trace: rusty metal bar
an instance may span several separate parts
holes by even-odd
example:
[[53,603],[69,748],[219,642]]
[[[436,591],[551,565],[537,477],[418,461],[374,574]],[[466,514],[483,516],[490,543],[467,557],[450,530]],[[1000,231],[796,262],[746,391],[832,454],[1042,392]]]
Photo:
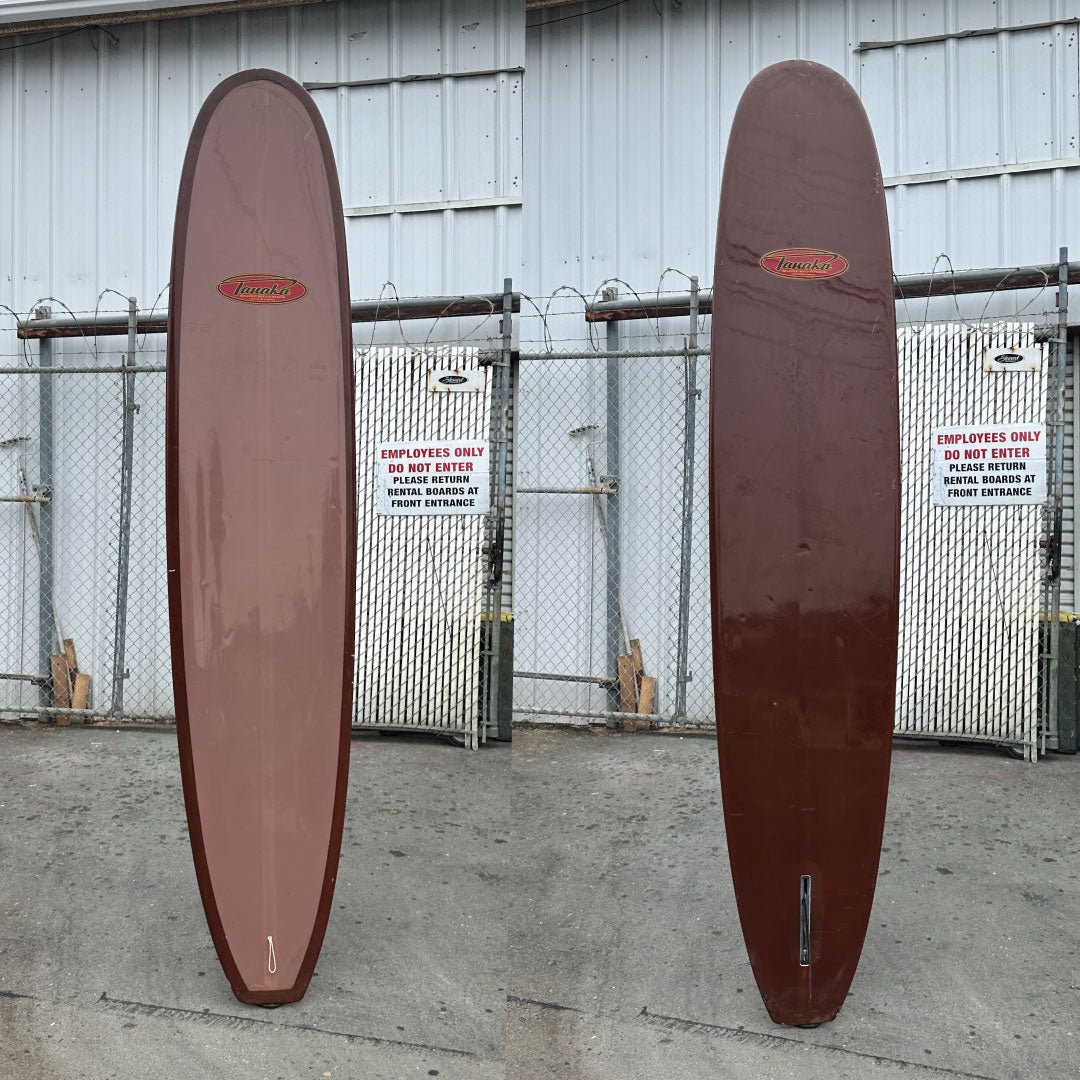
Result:
[[[967,270],[929,274],[895,276],[894,281],[894,295],[896,299],[906,299],[1017,290],[1057,285],[1059,268],[1057,263],[1037,266]],[[691,293],[673,293],[657,297],[595,301],[587,303],[585,316],[586,322],[608,322],[652,318],[664,318],[691,314]],[[712,314],[712,293],[710,289],[701,291],[699,299],[699,314]],[[1080,262],[1069,262],[1067,266],[1067,285],[1080,284]]]
[[[387,322],[435,318],[500,314],[503,309],[503,293],[431,297],[413,297],[355,301],[350,304],[351,322],[358,323]],[[124,314],[98,314],[80,318],[65,316],[25,320],[16,331],[20,339],[39,339],[65,337],[91,337],[128,334],[129,318]],[[138,314],[136,323],[138,334],[165,333],[167,326],[167,312]],[[511,301],[513,313],[520,311],[520,294],[514,292]]]
[[516,493],[523,494],[579,494],[616,496],[617,490],[608,485],[590,487],[572,488],[541,487],[533,488],[518,488]]
[[618,688],[618,677],[608,676],[599,676],[523,671],[514,670],[513,674],[515,679],[519,678],[537,680],[584,683],[598,685],[609,688]]

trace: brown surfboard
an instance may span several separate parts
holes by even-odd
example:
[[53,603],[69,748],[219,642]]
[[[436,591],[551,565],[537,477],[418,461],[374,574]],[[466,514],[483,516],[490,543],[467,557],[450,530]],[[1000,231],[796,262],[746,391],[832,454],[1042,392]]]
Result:
[[899,436],[895,323],[889,234],[877,153],[869,124],[856,93],[839,74],[814,63],[790,61],[767,68],[750,82],[737,109],[727,149],[718,222],[711,341],[710,547],[715,690],[721,781],[730,861],[745,943],[761,996],[774,1022],[811,1025],[835,1018],[848,992],[862,949],[875,887],[887,799],[895,684],[898,614]]
[[172,660],[181,767],[194,862],[213,942],[233,991],[244,1002],[269,1005],[301,999],[310,980],[327,925],[341,843],[349,753],[356,536],[351,339],[344,225],[336,171],[325,126],[304,88],[277,72],[253,69],[228,78],[211,93],[195,122],[182,172],[174,236],[167,356],[167,547]]

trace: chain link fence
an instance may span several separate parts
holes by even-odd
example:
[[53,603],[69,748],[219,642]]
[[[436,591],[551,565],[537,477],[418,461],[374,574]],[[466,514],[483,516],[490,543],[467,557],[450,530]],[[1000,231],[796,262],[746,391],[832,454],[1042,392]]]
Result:
[[[0,328],[0,553],[0,714],[70,721],[87,719],[170,721],[174,719],[169,633],[165,535],[165,342],[161,312],[137,315],[133,304],[128,311],[65,312],[61,336],[17,337],[14,325]],[[491,731],[509,735],[498,713],[509,705],[491,691],[489,672],[497,671],[502,624],[503,558],[496,558],[513,519],[506,501],[512,294],[469,299],[481,322],[467,325],[457,298],[413,298],[359,302],[368,319],[385,319],[391,325],[361,333],[367,342],[356,349],[359,539],[356,725],[449,732],[473,747]],[[380,445],[406,443],[426,446],[460,443],[485,456],[483,506],[475,513],[400,518],[386,505],[378,512],[375,458]],[[430,376],[436,369],[474,379],[478,391],[455,393],[454,379],[434,393]],[[467,349],[443,344],[433,332],[446,311],[458,320],[440,329],[472,339]],[[413,310],[422,321],[411,325],[408,345],[403,321]],[[500,304],[507,306],[506,333],[499,331]],[[105,321],[119,336],[94,331]],[[47,319],[51,312],[38,308],[33,320]]]
[[[476,349],[446,355],[419,330],[411,347],[379,348],[374,331],[357,351],[360,505],[357,724],[457,732],[472,744],[506,718],[511,655],[516,715],[710,727],[713,723],[707,498],[709,360],[705,320],[692,316],[582,325],[581,298],[523,298],[516,350],[490,326]],[[0,333],[0,538],[4,570],[0,600],[0,714],[163,720],[172,719],[164,530],[164,336],[141,329],[135,336],[95,336],[76,327],[69,337],[30,340]],[[905,332],[901,375],[905,432],[905,605],[898,730],[1035,744],[1039,610],[1049,610],[1047,514],[1035,507],[970,510],[931,509],[913,479],[930,475],[915,443],[935,425],[1046,420],[1045,397],[1055,390],[1047,372],[989,386],[962,326]],[[376,514],[373,454],[378,444],[409,441],[485,443],[489,452],[490,508],[485,516],[408,519]],[[995,624],[975,643],[936,602],[945,598],[957,611],[1000,613],[1003,601],[1016,625]],[[426,384],[434,367],[484,374],[477,393],[434,395]],[[1037,318],[1013,324],[988,320],[977,332],[995,345],[1031,343]],[[990,690],[980,698],[970,688],[991,684],[1003,650],[1009,655],[1009,712]],[[1071,575],[1071,450],[1064,468],[1066,568]],[[949,590],[923,588],[954,563]],[[1056,647],[1043,641],[1044,680]],[[1001,519],[1005,531],[991,536],[987,523]],[[948,642],[963,639],[967,653],[955,652]],[[962,514],[979,523],[964,531]],[[114,313],[121,330],[129,312]]]
[[[562,717],[634,723],[714,725],[708,549],[708,401],[710,370],[705,322],[692,316],[582,325],[583,297],[569,313],[565,296],[534,299],[534,315],[525,317],[518,386],[517,472],[515,713],[522,718]],[[1040,671],[1039,612],[1046,607],[1045,505],[951,509],[930,507],[930,435],[936,425],[995,423],[1047,424],[1049,345],[1038,346],[1043,365],[1037,372],[984,374],[981,363],[986,348],[1025,347],[1047,339],[1058,313],[1050,311],[1029,318],[908,328],[901,331],[901,408],[904,469],[902,635],[896,728],[901,733],[1006,742],[1035,753]]]
[[697,320],[602,324],[584,340],[558,340],[559,331],[574,325],[569,317],[550,314],[550,297],[534,305],[543,314],[524,315],[517,395],[515,576],[515,711],[522,716],[553,714],[586,717],[653,717],[695,726],[713,723],[709,594],[707,492],[709,359],[697,340]]
[[[163,338],[140,336],[126,348],[124,338],[77,335],[31,341],[4,335],[11,347],[0,357],[0,457],[5,501],[1,521],[5,584],[0,609],[0,704],[5,712],[35,715],[55,707],[58,722],[68,722],[73,712],[167,720],[172,714],[163,524],[165,387]],[[100,313],[81,313],[87,321]]]

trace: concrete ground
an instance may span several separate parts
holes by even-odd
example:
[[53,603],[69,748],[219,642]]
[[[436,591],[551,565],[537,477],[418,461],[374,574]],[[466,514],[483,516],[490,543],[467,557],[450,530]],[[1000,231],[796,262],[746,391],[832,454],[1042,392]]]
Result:
[[812,1030],[778,1027],[769,1020],[754,984],[742,942],[727,862],[715,745],[711,737],[517,727],[512,758],[512,852],[507,1076],[513,1080],[964,1080],[1067,1080],[1080,1074],[1080,759],[1053,755],[1033,766],[990,748],[897,743],[880,877],[867,940],[850,996],[837,1021]]
[[231,1080],[390,1080],[437,1076],[444,1080],[493,1080],[504,1075],[509,746],[495,743],[473,753],[430,738],[364,735],[353,739],[349,802],[334,906],[317,971],[304,1001],[272,1011],[244,1005],[234,999],[216,958],[202,912],[188,842],[174,733],[164,731],[0,726],[0,1076],[5,1080],[124,1080],[183,1077]]

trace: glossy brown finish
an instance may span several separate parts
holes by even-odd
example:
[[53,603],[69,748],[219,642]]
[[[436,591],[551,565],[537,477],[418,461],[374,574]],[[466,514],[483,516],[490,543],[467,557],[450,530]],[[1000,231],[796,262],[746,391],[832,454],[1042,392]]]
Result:
[[[832,1019],[844,1001],[860,955],[875,887],[888,787],[897,645],[899,452],[896,348],[889,236],[876,150],[864,111],[852,88],[835,72],[810,62],[792,61],[768,67],[750,83],[737,110],[727,150],[718,227],[712,335],[710,530],[716,703],[721,778],[730,860],[744,936],[759,990],[776,1023],[813,1024]],[[849,268],[816,280],[779,276],[760,265],[767,253],[799,247],[840,253]],[[800,879],[811,877],[809,966],[800,965]]]
[[[168,338],[167,531],[171,645],[181,764],[194,859],[206,916],[223,967],[238,999],[265,1004],[299,1000],[308,986],[327,925],[340,848],[349,753],[356,536],[351,339],[344,227],[336,173],[325,127],[307,92],[277,72],[257,70],[227,78],[208,98],[193,129],[181,180],[174,241]],[[218,290],[218,283],[237,275],[274,275],[303,282],[307,294],[291,302],[236,302]]]

